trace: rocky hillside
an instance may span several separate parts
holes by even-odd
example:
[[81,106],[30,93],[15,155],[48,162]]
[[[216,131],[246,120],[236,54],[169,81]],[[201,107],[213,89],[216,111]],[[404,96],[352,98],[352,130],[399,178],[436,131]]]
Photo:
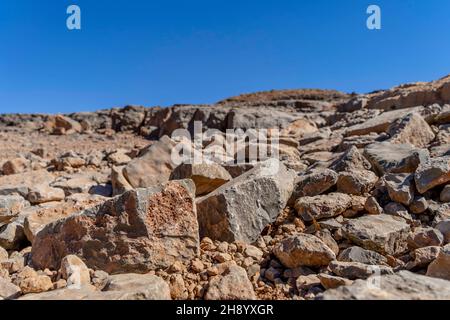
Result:
[[[450,76],[433,82],[408,84],[363,95],[320,90],[293,90],[253,93],[230,98],[213,105],[178,105],[168,108],[132,106],[94,112],[59,115],[0,115],[0,299],[408,299],[450,299]],[[228,163],[174,164],[171,150],[180,143],[192,147],[194,153],[205,151],[212,142],[224,146],[226,129],[279,129],[278,157],[251,163],[235,163],[234,158],[239,152],[226,155]],[[172,136],[178,128],[193,133],[195,121],[201,122],[204,129],[216,129],[214,139],[199,145]]]

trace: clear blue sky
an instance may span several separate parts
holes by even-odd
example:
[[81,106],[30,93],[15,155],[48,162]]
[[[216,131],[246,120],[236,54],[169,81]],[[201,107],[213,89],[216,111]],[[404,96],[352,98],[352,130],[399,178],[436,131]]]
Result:
[[[418,80],[428,81],[450,73],[450,0],[310,0],[147,0],[0,0],[0,112],[66,112],[94,110],[130,104],[167,106],[176,103],[211,103],[232,95],[262,90],[296,88],[331,88],[346,91],[364,92]],[[369,31],[366,27],[366,9],[372,3],[382,7],[382,31]],[[82,11],[82,31],[69,31],[66,27],[66,8],[71,4],[78,4]]]

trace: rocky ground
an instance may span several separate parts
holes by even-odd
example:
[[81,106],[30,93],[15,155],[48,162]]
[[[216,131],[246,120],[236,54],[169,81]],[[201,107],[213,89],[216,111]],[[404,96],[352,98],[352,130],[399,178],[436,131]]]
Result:
[[[212,105],[178,105],[168,108],[148,108],[133,106],[95,112],[60,115],[0,115],[0,299],[395,299],[450,299],[450,76],[433,82],[409,84],[364,95],[317,90],[272,91],[234,97]],[[195,120],[202,122],[204,129],[216,129],[215,143],[224,143],[223,132],[228,129],[275,128],[281,130],[278,158],[250,164],[213,163],[173,165],[171,150],[180,141],[171,137],[175,130],[184,128],[192,132]],[[196,152],[208,147],[208,141],[202,146],[195,145]]]

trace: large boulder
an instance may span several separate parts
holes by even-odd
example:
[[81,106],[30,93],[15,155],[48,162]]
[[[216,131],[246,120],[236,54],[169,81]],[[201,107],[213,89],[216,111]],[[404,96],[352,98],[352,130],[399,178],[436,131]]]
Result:
[[146,188],[158,183],[162,183],[168,181],[171,173],[175,166],[171,159],[172,151],[176,144],[173,140],[166,136],[164,136],[158,141],[153,144],[144,151],[143,151],[141,156],[132,160],[123,169],[123,174],[133,188]]
[[366,280],[358,280],[349,286],[343,286],[336,289],[326,291],[322,298],[326,300],[450,300],[450,281],[442,280],[416,274],[406,271],[400,271],[399,273],[380,276],[375,275]]
[[289,170],[277,159],[270,159],[259,164],[249,171],[231,181],[204,197],[197,199],[197,209],[201,236],[223,241],[232,242],[236,240],[247,242],[254,242],[266,226],[275,221],[280,212],[284,209],[293,189],[293,184],[295,173]]
[[120,273],[129,272],[144,273],[156,269],[169,267],[176,261],[187,261],[191,259],[198,253],[199,247],[198,227],[196,211],[194,203],[195,186],[191,180],[183,180],[154,186],[150,188],[133,190],[110,200],[101,205],[73,215],[49,224],[35,236],[32,251],[32,263],[38,268],[58,269],[62,258],[69,254],[74,254],[81,258],[89,268],[104,270],[109,273]]
[[410,230],[409,226],[404,219],[386,214],[381,214],[379,215],[371,215],[349,220],[343,227],[343,232],[346,238],[358,245],[366,249],[375,251],[382,254],[388,254],[393,255],[403,253],[407,247],[407,238]]

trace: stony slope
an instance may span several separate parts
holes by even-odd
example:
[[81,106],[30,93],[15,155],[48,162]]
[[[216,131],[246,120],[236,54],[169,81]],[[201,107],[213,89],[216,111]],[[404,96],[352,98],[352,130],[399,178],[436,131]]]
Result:
[[[430,83],[415,83],[362,95],[310,89],[261,92],[230,98],[213,105],[177,105],[169,108],[130,106],[95,112],[60,115],[0,115],[0,299],[375,299],[450,299],[450,76]],[[229,129],[281,129],[279,158],[252,164],[222,164],[212,163],[175,165],[169,155],[178,142],[169,137],[178,129],[193,131],[195,121],[200,121],[205,129],[217,129],[215,143],[224,141],[221,133]]]

